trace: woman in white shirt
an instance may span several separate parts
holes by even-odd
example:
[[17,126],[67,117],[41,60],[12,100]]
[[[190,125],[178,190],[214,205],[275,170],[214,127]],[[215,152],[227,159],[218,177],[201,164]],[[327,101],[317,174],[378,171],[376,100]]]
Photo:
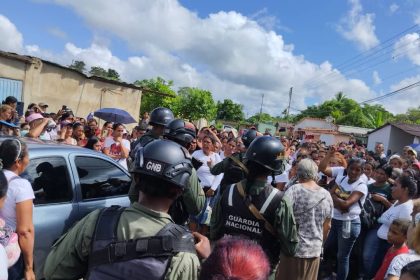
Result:
[[194,231],[199,223],[200,227],[200,232],[205,235],[208,231],[209,217],[207,216],[211,214],[211,207],[213,198],[217,189],[218,188],[223,177],[223,173],[215,176],[210,173],[210,168],[221,161],[220,156],[214,152],[214,145],[216,144],[216,140],[212,136],[206,135],[202,140],[202,150],[197,150],[191,156],[203,164],[197,169],[197,175],[200,181],[200,183],[207,197],[205,206],[206,205],[198,216],[192,219],[191,225],[191,229]]
[[17,139],[6,139],[0,146],[0,157],[2,161],[5,175],[9,184],[4,207],[0,211],[0,217],[6,221],[6,224],[16,231],[21,249],[22,253],[21,257],[16,264],[9,269],[9,279],[35,279],[33,268],[34,227],[33,224],[33,204],[34,194],[31,185],[27,180],[18,176],[26,169],[29,162],[29,156],[26,144]]
[[363,257],[363,261],[365,265],[365,270],[367,270],[368,277],[375,275],[380,266],[385,255],[391,244],[388,244],[387,237],[390,226],[395,219],[410,219],[413,208],[413,203],[412,199],[417,191],[416,183],[410,176],[401,176],[395,181],[395,185],[392,189],[392,198],[397,201],[382,214],[378,221],[381,225],[375,235],[368,234],[366,237]]
[[[363,170],[363,162],[359,159],[352,159],[348,164],[346,176],[336,180],[336,185],[330,191],[334,204],[334,208],[331,231],[325,244],[327,255],[337,257],[337,279],[347,279],[349,272],[349,261],[351,252],[354,244],[360,233],[361,229],[360,215],[361,209],[359,205],[359,200],[363,206],[367,193],[367,186],[365,182],[361,177]],[[326,170],[325,174],[331,173],[331,170]]]

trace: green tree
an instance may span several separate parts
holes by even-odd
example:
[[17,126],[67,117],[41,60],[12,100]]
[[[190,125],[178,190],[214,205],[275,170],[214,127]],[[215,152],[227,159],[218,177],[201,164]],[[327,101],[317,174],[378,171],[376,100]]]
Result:
[[176,114],[178,114],[178,107],[177,109],[178,98],[176,92],[172,89],[173,81],[165,81],[162,77],[158,77],[155,79],[146,79],[139,81],[139,80],[133,83],[137,86],[143,87],[144,89],[142,96],[140,111],[141,113],[153,111],[152,110],[157,107],[165,107],[170,109]]
[[395,117],[391,118],[391,121],[407,123],[414,124],[420,124],[420,106],[417,108],[409,108],[405,114],[397,114]]
[[247,119],[247,122],[254,124],[256,124],[260,122],[268,123],[273,122],[273,117],[267,113],[258,113],[254,115]]
[[178,94],[178,111],[179,115],[191,121],[201,119],[199,118],[204,118],[209,121],[215,119],[217,111],[217,107],[213,99],[211,91],[204,90],[197,88],[184,87],[179,89]]
[[91,67],[91,68],[89,72],[90,75],[95,76],[106,78],[107,78],[107,74],[108,74],[106,70],[103,68],[98,66],[95,66]]
[[76,60],[75,62],[74,60],[70,66],[69,64],[69,68],[76,70],[82,73],[84,73],[86,69],[85,70],[86,64],[82,61]]
[[106,78],[113,80],[120,81],[120,77],[119,73],[115,70],[110,68],[111,69],[108,69],[107,73]]
[[340,92],[335,95],[334,99],[328,100],[317,106],[310,106],[294,118],[295,122],[305,117],[325,118],[329,116],[334,118],[336,124],[374,128],[379,127],[391,118],[393,115],[380,105],[370,105],[366,104],[362,106],[352,99],[346,97],[344,93]]
[[218,101],[217,104],[217,119],[221,120],[236,121],[241,121],[244,119],[243,106],[243,105],[235,103],[230,99],[224,99],[223,102]]

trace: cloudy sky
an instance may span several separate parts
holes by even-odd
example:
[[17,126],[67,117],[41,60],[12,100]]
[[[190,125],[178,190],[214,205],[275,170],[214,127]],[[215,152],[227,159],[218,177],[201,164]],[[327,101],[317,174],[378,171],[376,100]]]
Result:
[[[229,98],[244,105],[246,115],[250,116],[259,111],[262,96],[264,93],[264,112],[279,116],[287,106],[289,89],[293,86],[292,113],[330,98],[340,91],[360,102],[388,93],[413,83],[420,81],[420,0],[354,0],[342,1],[286,0],[282,1],[242,0],[122,0],[118,1],[84,0],[2,0],[0,11],[0,49],[39,57],[68,66],[74,60],[83,60],[89,66],[97,66],[116,69],[125,82],[158,77],[174,81],[176,87],[189,86],[210,90],[217,101]],[[416,87],[381,101],[386,108],[394,113],[404,112],[410,107],[420,106],[420,87]]]

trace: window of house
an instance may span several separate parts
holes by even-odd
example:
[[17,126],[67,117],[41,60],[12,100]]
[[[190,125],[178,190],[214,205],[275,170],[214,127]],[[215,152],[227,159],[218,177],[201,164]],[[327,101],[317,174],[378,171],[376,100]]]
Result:
[[76,157],[75,162],[80,182],[82,195],[83,199],[91,199],[105,197],[127,195],[131,182],[131,178],[122,171],[117,165],[117,163],[114,164],[102,159],[97,158],[85,157],[79,156],[81,157]]

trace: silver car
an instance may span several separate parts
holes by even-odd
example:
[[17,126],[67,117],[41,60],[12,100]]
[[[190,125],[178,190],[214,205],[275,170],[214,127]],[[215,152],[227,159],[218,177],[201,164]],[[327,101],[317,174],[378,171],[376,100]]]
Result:
[[129,206],[128,192],[131,181],[130,174],[114,160],[104,154],[87,149],[63,144],[50,143],[22,138],[29,148],[30,163],[25,171],[21,176],[29,180],[33,188],[35,195],[34,205],[35,245],[34,251],[35,271],[37,279],[42,279],[44,263],[53,243],[75,223],[93,210],[114,205]]

